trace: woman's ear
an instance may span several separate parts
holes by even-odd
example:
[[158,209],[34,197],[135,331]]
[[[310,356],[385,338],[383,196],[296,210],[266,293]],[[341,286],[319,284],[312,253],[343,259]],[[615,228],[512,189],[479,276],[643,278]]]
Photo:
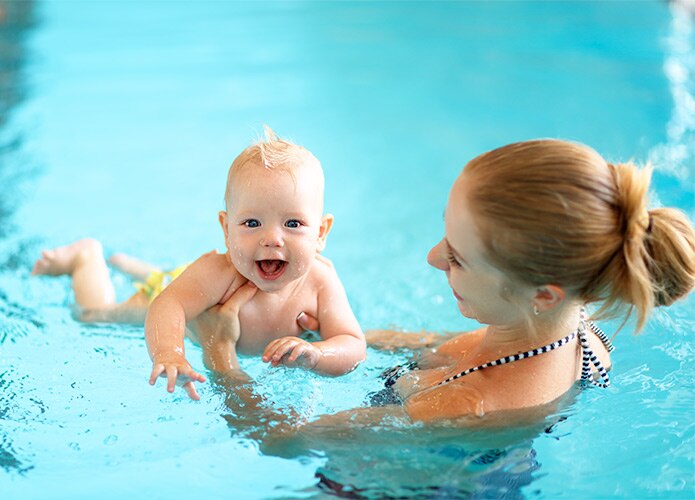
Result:
[[545,285],[537,289],[532,301],[534,314],[537,315],[551,310],[561,304],[565,300],[566,294],[563,288],[557,285]]
[[331,229],[333,224],[334,218],[333,214],[327,214],[322,217],[321,224],[319,230],[318,243],[317,247],[317,251],[320,252],[325,248],[327,236]]

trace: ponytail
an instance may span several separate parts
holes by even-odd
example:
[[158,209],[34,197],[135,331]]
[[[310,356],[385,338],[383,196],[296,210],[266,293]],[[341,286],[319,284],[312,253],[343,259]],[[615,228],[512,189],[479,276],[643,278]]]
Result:
[[616,186],[616,210],[619,215],[617,229],[622,235],[622,241],[615,256],[600,274],[596,284],[608,292],[596,316],[613,316],[628,305],[628,315],[634,311],[637,320],[636,331],[641,330],[654,306],[669,305],[679,298],[685,296],[695,285],[695,233],[686,216],[677,210],[668,207],[647,211],[647,192],[651,176],[651,168],[638,169],[632,163],[618,165],[608,164]]

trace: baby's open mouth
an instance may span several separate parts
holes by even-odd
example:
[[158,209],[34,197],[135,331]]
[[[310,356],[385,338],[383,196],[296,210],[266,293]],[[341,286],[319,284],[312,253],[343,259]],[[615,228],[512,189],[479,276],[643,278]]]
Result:
[[267,280],[275,280],[279,278],[284,272],[287,266],[288,262],[281,260],[260,260],[255,262],[256,264],[260,275],[262,279]]

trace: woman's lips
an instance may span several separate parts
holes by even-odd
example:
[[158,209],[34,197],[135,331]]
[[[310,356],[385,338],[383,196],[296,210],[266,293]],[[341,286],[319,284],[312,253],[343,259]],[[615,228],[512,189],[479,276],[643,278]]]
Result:
[[260,260],[255,262],[260,277],[265,280],[272,281],[279,279],[284,273],[287,267],[288,262],[281,260]]
[[455,292],[455,289],[454,291],[452,287],[452,291],[455,297],[458,301],[463,301],[464,299]]

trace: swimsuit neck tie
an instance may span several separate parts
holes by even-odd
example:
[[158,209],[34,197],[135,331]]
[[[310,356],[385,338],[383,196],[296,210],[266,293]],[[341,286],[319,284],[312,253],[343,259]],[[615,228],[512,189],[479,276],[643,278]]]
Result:
[[[549,352],[569,343],[578,335],[582,351],[582,371],[580,380],[584,383],[589,383],[596,386],[605,388],[611,384],[606,370],[590,348],[586,334],[587,323],[591,329],[601,340],[610,353],[614,348],[607,337],[598,326],[586,319],[586,312],[583,306],[580,311],[580,321],[577,330],[561,339],[541,347],[513,355],[503,357],[466,370],[439,382],[436,386],[440,386],[474,372],[490,367],[505,364],[532,357]],[[591,363],[596,368],[600,381],[595,379],[590,370]]]

